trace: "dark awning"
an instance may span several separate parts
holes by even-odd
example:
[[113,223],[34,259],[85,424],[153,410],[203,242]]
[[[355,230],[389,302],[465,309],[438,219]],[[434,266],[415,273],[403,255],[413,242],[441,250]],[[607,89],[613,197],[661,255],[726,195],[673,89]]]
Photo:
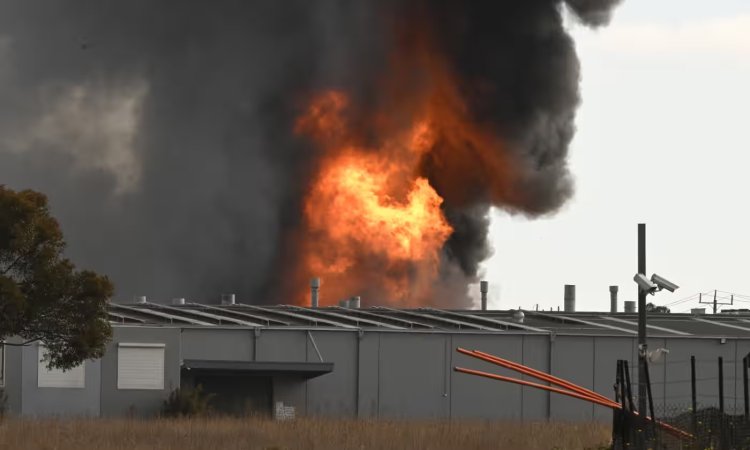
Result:
[[305,378],[314,378],[332,372],[334,364],[323,362],[294,362],[246,361],[197,360],[184,360],[182,363],[182,368],[188,370],[203,373],[208,373],[230,375],[277,376],[279,375],[294,376]]

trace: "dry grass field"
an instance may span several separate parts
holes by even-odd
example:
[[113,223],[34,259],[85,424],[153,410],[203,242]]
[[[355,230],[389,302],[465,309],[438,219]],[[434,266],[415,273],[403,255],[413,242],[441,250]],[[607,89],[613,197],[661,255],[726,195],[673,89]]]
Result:
[[609,440],[609,427],[601,424],[533,423],[360,421],[309,419],[279,422],[263,419],[223,419],[112,420],[106,419],[68,420],[42,420],[8,419],[0,423],[0,449],[19,449],[80,450],[89,449],[112,450],[141,450],[152,449],[175,450],[212,449],[230,450],[249,449],[452,449],[472,450],[477,449],[537,449],[542,450],[561,449],[602,449]]

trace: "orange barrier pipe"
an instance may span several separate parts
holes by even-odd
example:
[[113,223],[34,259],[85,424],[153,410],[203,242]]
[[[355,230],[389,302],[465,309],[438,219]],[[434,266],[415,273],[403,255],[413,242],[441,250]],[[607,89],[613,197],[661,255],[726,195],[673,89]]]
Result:
[[476,350],[468,350],[458,347],[457,351],[464,354],[507,368],[556,385],[561,386],[567,389],[589,397],[596,398],[602,401],[607,401],[612,402],[612,400],[602,395],[595,392],[574,384],[568,381],[526,366],[492,355]]
[[497,364],[502,365],[527,374],[528,375],[542,379],[549,382],[586,395],[598,398],[604,401],[613,401],[610,399],[594,391],[555,376],[527,366],[477,350],[474,350],[475,355],[484,357],[493,360],[488,362],[493,362],[497,361]]
[[545,390],[592,402],[597,404],[615,409],[619,407],[620,405],[612,401],[605,402],[582,394],[558,388],[518,379],[476,370],[459,367],[454,367],[455,371],[488,378],[513,383]]
[[[622,410],[622,405],[611,400],[607,399],[603,400],[579,393],[558,388],[518,379],[476,370],[459,367],[454,367],[455,371],[497,380],[504,381],[525,386],[532,387],[553,392],[587,401],[614,409]],[[647,416],[645,420],[654,421],[657,426],[676,437],[681,438],[694,439],[693,435],[680,429],[658,420],[654,420]],[[636,412],[633,412],[634,415],[640,415]]]

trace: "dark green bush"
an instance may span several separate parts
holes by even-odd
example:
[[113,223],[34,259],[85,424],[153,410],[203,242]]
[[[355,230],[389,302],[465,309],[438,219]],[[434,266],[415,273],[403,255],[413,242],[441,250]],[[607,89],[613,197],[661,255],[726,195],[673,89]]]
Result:
[[162,408],[162,415],[165,417],[182,417],[205,416],[210,414],[212,410],[210,403],[214,395],[203,392],[202,386],[200,384],[195,388],[178,388],[171,392],[169,396],[164,402]]
[[5,392],[4,388],[0,388],[0,420],[2,420],[5,416],[7,412],[7,396]]

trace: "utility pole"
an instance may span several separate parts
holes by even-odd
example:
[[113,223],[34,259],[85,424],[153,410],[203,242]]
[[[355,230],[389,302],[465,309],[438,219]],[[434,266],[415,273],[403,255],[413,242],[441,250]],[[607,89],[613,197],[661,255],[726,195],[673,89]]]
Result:
[[713,306],[713,314],[717,314],[717,290],[714,291]]
[[[646,341],[647,337],[646,332],[646,298],[647,292],[639,286],[638,291],[638,366],[639,370],[638,385],[638,411],[641,418],[645,418],[647,412],[646,357],[647,345]],[[642,223],[638,225],[638,273],[646,277],[646,225]],[[641,436],[638,441],[642,448],[646,449],[646,441],[645,436]],[[645,432],[645,426],[639,427]]]

